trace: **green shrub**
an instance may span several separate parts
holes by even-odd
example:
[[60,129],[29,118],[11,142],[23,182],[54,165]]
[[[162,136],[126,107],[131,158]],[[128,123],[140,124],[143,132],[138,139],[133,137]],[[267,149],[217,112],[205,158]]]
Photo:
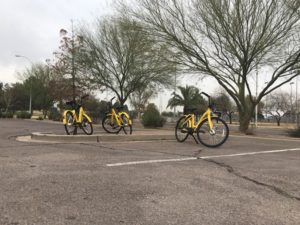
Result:
[[169,117],[173,117],[174,115],[174,113],[170,111],[166,112],[165,110],[163,113],[162,111],[162,116]]
[[138,115],[138,112],[134,110],[130,110],[132,111],[129,111],[129,115],[131,119],[136,119]]
[[31,114],[29,112],[25,111],[21,111],[16,113],[17,118],[24,119],[30,119],[31,118]]
[[165,121],[165,119],[164,118],[160,116],[160,114],[155,105],[156,104],[149,104],[145,112],[142,117],[142,122],[145,127],[162,127],[164,125]]
[[14,116],[13,112],[1,112],[0,117],[1,118],[13,118],[13,114]]
[[50,121],[51,120],[56,121],[61,121],[62,119],[62,118],[61,114],[57,111],[54,111],[54,110],[50,112],[48,117]]

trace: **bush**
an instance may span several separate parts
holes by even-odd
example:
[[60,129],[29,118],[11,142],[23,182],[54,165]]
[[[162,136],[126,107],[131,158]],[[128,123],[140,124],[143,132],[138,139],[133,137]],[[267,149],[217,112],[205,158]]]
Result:
[[159,112],[154,104],[149,104],[145,112],[142,117],[142,122],[145,127],[162,127],[164,125],[165,121],[166,120],[162,117],[161,117]]
[[48,115],[49,120],[57,121],[61,121],[62,120],[62,116],[61,115],[58,111],[52,110],[51,112],[50,110],[49,117]]
[[168,112],[164,111],[163,113],[162,111],[162,116],[169,117],[173,117],[174,115],[174,113],[170,111]]
[[295,129],[288,131],[289,136],[294,137],[300,138],[300,127],[296,128],[298,129]]
[[17,118],[24,119],[30,119],[31,118],[31,114],[29,112],[25,111],[21,111],[16,113]]
[[130,110],[132,111],[129,111],[129,115],[131,119],[136,119],[138,115],[138,112],[134,110]]
[[13,118],[13,114],[14,116],[13,112],[1,112],[0,114],[0,118]]

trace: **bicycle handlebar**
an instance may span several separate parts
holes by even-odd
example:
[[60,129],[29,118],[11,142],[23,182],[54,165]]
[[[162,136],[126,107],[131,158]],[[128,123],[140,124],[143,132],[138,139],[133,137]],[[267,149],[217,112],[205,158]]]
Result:
[[208,98],[209,104],[210,106],[211,102],[211,98],[210,95],[206,94],[208,93],[202,92],[201,91],[200,95],[204,95]]

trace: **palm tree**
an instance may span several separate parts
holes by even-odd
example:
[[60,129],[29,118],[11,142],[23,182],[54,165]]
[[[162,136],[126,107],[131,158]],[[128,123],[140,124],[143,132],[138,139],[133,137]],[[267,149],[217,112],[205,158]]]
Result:
[[167,107],[170,107],[171,109],[176,106],[183,106],[183,113],[186,114],[188,113],[189,109],[194,108],[196,108],[198,112],[202,112],[205,111],[205,105],[206,107],[205,101],[200,94],[199,89],[196,87],[191,85],[191,86],[186,85],[186,87],[178,86],[178,88],[180,91],[181,95],[178,94],[174,92],[172,93],[173,97],[169,99]]

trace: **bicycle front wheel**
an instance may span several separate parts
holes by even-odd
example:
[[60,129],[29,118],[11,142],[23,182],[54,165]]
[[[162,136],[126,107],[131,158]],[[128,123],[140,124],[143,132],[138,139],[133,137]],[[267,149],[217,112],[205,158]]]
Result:
[[189,130],[188,123],[188,119],[184,116],[180,118],[177,123],[175,129],[175,136],[178,142],[184,142],[187,138],[189,134],[188,131]]
[[227,139],[229,135],[229,130],[227,125],[225,121],[217,117],[212,117],[211,120],[213,125],[213,129],[210,129],[208,121],[208,119],[206,119],[200,123],[200,124],[197,129],[197,137],[200,142],[201,143],[205,146],[210,147],[217,147],[223,144]]
[[67,112],[66,115],[66,124],[64,125],[65,129],[65,130],[68,136],[69,135],[74,134],[74,132],[76,128],[76,123],[73,113],[69,112]]
[[132,132],[132,126],[131,122],[129,118],[123,114],[121,117],[122,121],[123,125],[122,123],[123,129],[125,134],[130,134],[131,136]]
[[118,133],[120,131],[122,127],[118,125],[116,121],[114,119],[113,120],[111,115],[108,115],[104,117],[102,121],[102,126],[104,130],[108,133]]
[[93,133],[93,127],[91,121],[90,123],[84,114],[83,117],[81,125],[81,129],[85,132],[84,133],[88,135],[92,135]]

